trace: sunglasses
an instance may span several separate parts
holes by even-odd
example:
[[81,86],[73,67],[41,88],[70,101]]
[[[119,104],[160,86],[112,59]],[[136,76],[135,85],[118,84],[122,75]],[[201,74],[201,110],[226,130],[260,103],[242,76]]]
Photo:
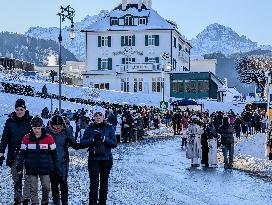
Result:
[[103,114],[101,113],[95,113],[94,116],[103,116]]

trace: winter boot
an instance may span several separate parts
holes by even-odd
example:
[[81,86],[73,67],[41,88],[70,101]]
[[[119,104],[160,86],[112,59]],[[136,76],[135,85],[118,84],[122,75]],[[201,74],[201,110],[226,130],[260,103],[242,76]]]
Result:
[[30,203],[30,199],[26,199],[23,201],[23,205],[29,205]]
[[14,201],[13,205],[19,205],[20,204],[20,200],[18,199],[14,199]]

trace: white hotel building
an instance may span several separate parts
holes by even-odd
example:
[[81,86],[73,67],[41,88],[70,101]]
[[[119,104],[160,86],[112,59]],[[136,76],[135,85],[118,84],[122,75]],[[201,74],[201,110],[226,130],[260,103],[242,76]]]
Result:
[[[83,76],[83,82],[84,86],[93,86],[98,88],[129,92],[157,93],[162,96],[162,87],[164,84],[164,95],[170,97],[170,74],[190,72],[190,52],[191,46],[179,31],[176,24],[161,17],[156,11],[152,9],[152,0],[123,0],[121,4],[112,10],[109,15],[98,21],[86,29],[82,30],[86,35],[86,72]],[[166,53],[169,57],[163,60],[162,55]],[[171,70],[162,69],[166,67]]]

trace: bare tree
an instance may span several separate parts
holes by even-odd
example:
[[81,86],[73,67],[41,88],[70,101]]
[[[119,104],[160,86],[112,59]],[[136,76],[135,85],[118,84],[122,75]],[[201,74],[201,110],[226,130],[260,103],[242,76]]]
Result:
[[239,78],[242,83],[250,84],[255,83],[262,92],[263,93],[265,89],[266,83],[266,76],[268,72],[272,71],[272,59],[271,57],[249,56],[245,56],[241,58],[236,62],[236,69],[239,75]]

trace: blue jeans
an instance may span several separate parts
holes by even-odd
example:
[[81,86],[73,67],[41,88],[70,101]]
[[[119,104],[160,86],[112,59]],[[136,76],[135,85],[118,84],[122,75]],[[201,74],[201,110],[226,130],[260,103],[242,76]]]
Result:
[[231,164],[233,163],[234,149],[234,144],[224,144],[226,145],[222,145],[222,150],[224,158],[224,164],[227,165]]
[[246,134],[250,133],[251,135],[251,122],[245,122],[246,130]]

